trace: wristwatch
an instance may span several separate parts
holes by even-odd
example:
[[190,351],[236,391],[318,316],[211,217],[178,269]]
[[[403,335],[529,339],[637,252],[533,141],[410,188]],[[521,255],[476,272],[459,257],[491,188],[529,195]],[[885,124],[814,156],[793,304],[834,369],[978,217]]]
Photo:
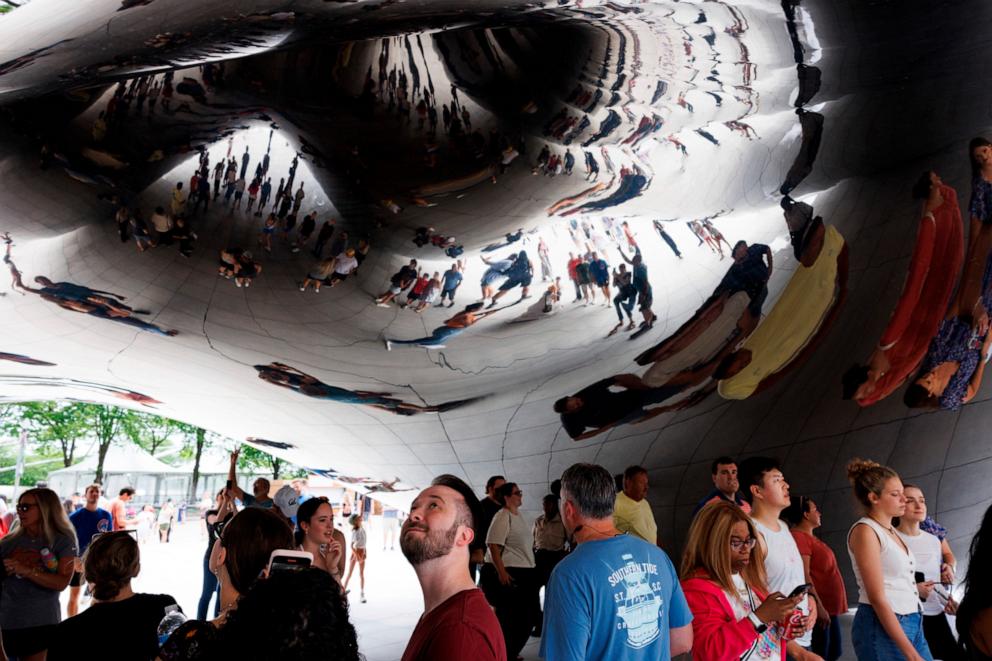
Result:
[[756,632],[759,634],[763,633],[768,629],[768,625],[761,621],[753,612],[749,612],[747,616],[755,628]]

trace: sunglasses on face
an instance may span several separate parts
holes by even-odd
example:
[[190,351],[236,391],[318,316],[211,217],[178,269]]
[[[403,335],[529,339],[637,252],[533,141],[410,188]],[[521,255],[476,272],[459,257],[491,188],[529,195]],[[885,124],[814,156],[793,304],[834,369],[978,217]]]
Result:
[[37,503],[21,503],[16,506],[16,510],[20,513],[26,513],[33,507],[37,507]]

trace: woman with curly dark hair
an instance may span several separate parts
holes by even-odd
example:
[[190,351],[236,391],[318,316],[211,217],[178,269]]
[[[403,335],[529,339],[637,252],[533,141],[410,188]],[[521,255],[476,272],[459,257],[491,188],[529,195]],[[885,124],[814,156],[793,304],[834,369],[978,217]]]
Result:
[[312,568],[298,571],[281,571],[257,582],[240,600],[237,609],[231,613],[219,637],[223,657],[242,661],[279,659],[283,661],[307,661],[313,659],[331,659],[343,661],[356,661],[362,658],[358,651],[356,632],[349,620],[347,607],[337,583],[327,572]]
[[992,506],[985,513],[981,526],[972,540],[967,574],[965,579],[966,591],[958,607],[956,624],[960,642],[973,661],[992,661]]

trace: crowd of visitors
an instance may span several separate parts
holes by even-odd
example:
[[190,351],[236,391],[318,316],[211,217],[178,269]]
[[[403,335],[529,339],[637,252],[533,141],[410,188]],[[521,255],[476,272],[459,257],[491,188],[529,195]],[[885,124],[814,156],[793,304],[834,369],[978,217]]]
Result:
[[[793,495],[777,461],[758,456],[741,461],[719,456],[712,464],[713,490],[696,507],[678,569],[661,548],[661,538],[648,499],[649,471],[634,465],[615,477],[599,465],[579,463],[569,467],[542,498],[543,515],[532,521],[523,510],[524,494],[519,485],[495,474],[480,501],[460,478],[442,474],[416,496],[398,537],[423,591],[424,609],[403,654],[403,661],[453,659],[516,659],[530,636],[540,637],[540,655],[547,659],[669,659],[688,652],[698,661],[724,659],[837,660],[845,648],[837,618],[847,611],[847,596],[836,555],[815,533],[824,516],[814,499]],[[237,485],[234,452],[228,484],[205,515],[209,541],[204,558],[204,585],[196,619],[186,620],[172,596],[135,593],[130,584],[140,571],[140,548],[126,511],[134,489],[123,488],[108,509],[99,508],[100,485],[90,485],[75,508],[47,488],[28,489],[17,498],[17,522],[0,541],[2,659],[68,659],[97,648],[106,659],[318,658],[359,659],[357,636],[348,614],[348,582],[357,566],[363,603],[367,539],[360,512],[351,513],[351,565],[345,575],[345,537],[334,526],[334,510],[326,498],[308,496],[297,481],[269,496],[270,482],[260,477],[248,493]],[[956,561],[942,528],[928,517],[923,489],[903,482],[892,468],[855,458],[846,469],[863,514],[849,530],[847,545],[859,592],[850,643],[859,660],[992,659],[992,508],[973,540],[961,604],[953,596]],[[80,613],[70,590],[69,617],[61,622],[59,593],[85,583],[93,603]],[[302,568],[287,571],[279,561],[286,554],[307,559]],[[113,631],[113,644],[103,645],[93,631]],[[957,614],[957,637],[952,631],[947,614]],[[216,597],[213,619],[208,619],[209,604]]]

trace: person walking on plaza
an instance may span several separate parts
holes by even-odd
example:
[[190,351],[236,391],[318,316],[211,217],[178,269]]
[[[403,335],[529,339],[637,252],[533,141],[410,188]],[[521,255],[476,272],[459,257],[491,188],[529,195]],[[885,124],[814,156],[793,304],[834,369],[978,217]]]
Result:
[[920,598],[914,576],[918,568],[913,553],[895,531],[892,520],[905,514],[906,504],[902,483],[895,470],[868,460],[854,459],[848,464],[847,473],[857,499],[864,509],[864,515],[849,530],[847,543],[858,588],[858,608],[852,627],[853,646],[859,661],[933,661],[923,630]]
[[83,579],[81,558],[89,545],[96,536],[111,531],[113,527],[113,519],[110,513],[97,506],[102,493],[100,484],[90,484],[84,492],[85,502],[84,506],[71,514],[69,519],[75,529],[79,550],[79,557],[75,562],[73,574],[69,584],[69,595],[66,609],[68,617],[74,617],[79,611],[79,599]]
[[835,661],[842,655],[842,643],[839,616],[846,613],[848,609],[847,594],[835,555],[829,546],[815,536],[812,532],[821,525],[821,512],[813,500],[805,496],[791,496],[791,504],[781,515],[789,525],[804,565],[805,581],[813,586],[808,595],[816,602],[817,620],[813,630],[810,650],[828,661]]
[[612,523],[615,497],[614,480],[606,469],[598,465],[581,463],[568,467],[561,477],[560,510],[565,529],[578,545],[553,571],[545,596],[543,632],[539,655],[548,660],[628,661],[637,660],[667,661],[693,648],[692,618],[674,567],[666,554],[654,545],[619,531]]
[[351,541],[351,554],[348,572],[343,584],[345,591],[357,564],[359,570],[360,592],[360,603],[366,603],[366,597],[364,592],[365,580],[364,573],[367,551],[367,535],[363,525],[363,514],[355,513],[350,517],[349,522],[352,526]]
[[453,475],[441,475],[415,497],[400,533],[400,549],[414,569],[424,597],[424,612],[417,624],[402,655],[402,661],[434,661],[462,659],[476,661],[506,661],[507,657],[502,634],[496,617],[481,591],[476,586],[469,569],[470,548],[475,538],[479,503],[467,484]]
[[639,465],[626,468],[623,474],[623,490],[617,494],[613,510],[614,525],[621,531],[635,536],[651,544],[661,546],[660,537],[650,504],[646,498],[649,486],[647,470]]

